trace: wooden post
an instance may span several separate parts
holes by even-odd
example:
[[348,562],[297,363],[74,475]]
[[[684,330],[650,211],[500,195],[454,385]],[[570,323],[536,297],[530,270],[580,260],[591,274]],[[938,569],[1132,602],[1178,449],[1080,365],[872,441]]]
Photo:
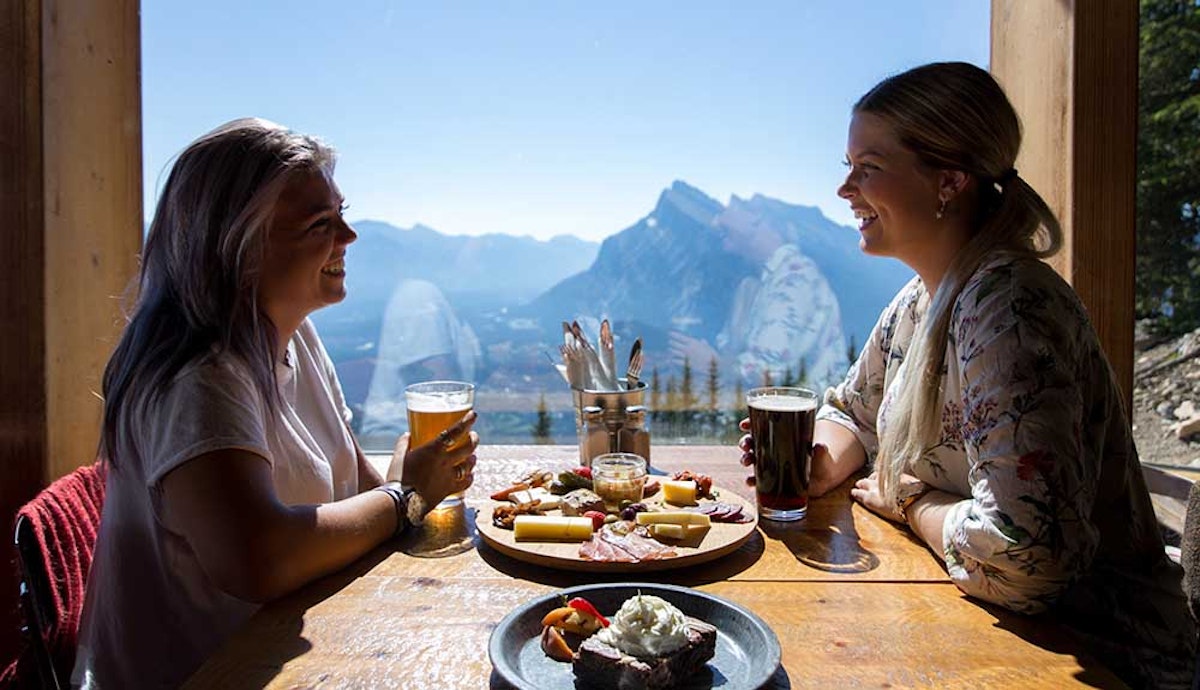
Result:
[[101,374],[122,327],[120,299],[136,270],[142,232],[141,113],[140,84],[140,21],[138,0],[109,0],[104,3],[44,0],[43,104],[45,185],[46,347],[47,449],[50,478],[60,476],[95,459],[101,415]]
[[0,275],[0,323],[5,326],[0,348],[0,606],[0,665],[18,648],[17,590],[11,527],[16,510],[50,481],[95,458],[100,419],[99,376],[120,328],[119,296],[134,273],[142,235],[139,8],[137,0],[96,3],[55,0],[22,0],[0,3],[0,143],[0,206],[6,214],[0,241],[5,269]]
[[1138,3],[1131,0],[1090,0],[1086,2],[1029,2],[1025,0],[992,0],[991,70],[1008,94],[1021,117],[1025,136],[1017,166],[1022,176],[1041,193],[1062,222],[1066,238],[1066,249],[1051,263],[1072,284],[1086,306],[1124,394],[1127,410],[1132,406],[1136,189]]

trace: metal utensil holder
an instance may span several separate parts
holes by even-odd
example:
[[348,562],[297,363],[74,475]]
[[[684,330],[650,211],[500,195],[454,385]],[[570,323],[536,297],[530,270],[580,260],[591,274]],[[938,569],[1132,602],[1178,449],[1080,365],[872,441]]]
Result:
[[644,401],[646,384],[640,381],[634,390],[601,391],[593,390],[573,390],[581,465],[590,467],[592,458],[600,454],[614,452],[630,452],[641,456],[650,464],[650,438]]

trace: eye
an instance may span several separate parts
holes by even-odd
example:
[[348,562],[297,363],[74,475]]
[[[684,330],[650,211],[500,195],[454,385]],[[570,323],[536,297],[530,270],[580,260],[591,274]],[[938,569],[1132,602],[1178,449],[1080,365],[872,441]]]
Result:
[[338,209],[338,215],[344,215],[346,211],[348,211],[350,207],[350,203],[342,202]]
[[851,168],[853,166],[852,165],[848,157],[844,157],[842,161],[842,165],[847,168]]

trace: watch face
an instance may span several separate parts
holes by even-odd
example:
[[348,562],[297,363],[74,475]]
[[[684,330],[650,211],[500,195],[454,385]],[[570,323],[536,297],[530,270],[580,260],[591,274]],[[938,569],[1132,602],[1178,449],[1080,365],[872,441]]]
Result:
[[421,525],[424,519],[427,505],[424,499],[415,490],[411,490],[406,493],[406,511],[409,522],[415,526]]

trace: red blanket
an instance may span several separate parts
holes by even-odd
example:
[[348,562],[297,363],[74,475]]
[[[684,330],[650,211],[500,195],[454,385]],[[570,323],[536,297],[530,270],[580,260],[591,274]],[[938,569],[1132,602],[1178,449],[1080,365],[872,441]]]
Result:
[[[47,576],[53,618],[46,633],[48,647],[61,683],[67,685],[74,660],[87,577],[91,564],[105,495],[104,470],[100,463],[78,469],[54,482],[18,511],[18,515],[28,519],[41,549],[43,568]],[[0,676],[0,687],[10,683],[18,687],[36,687],[38,677],[32,654],[26,649]]]

